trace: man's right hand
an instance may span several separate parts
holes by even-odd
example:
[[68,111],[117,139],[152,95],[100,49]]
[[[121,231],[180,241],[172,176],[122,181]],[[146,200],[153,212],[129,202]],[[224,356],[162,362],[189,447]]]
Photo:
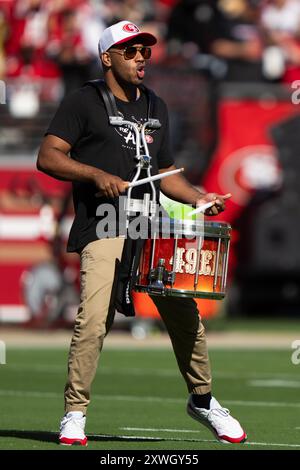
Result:
[[110,198],[119,197],[123,193],[124,193],[128,186],[128,182],[126,182],[119,177],[103,171],[99,170],[94,176],[93,180],[98,190],[96,194],[97,197],[101,197],[104,196]]

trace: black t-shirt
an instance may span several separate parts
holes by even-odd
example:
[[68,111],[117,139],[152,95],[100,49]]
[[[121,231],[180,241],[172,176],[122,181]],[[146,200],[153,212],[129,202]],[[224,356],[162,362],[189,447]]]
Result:
[[[120,177],[126,181],[131,179],[135,169],[136,162],[134,158],[136,154],[135,135],[127,126],[121,127],[115,127],[109,124],[108,117],[103,101],[94,87],[90,86],[84,86],[66,97],[57,111],[46,133],[57,136],[70,144],[72,148],[70,154],[71,158],[82,163],[96,167],[104,171]],[[95,196],[97,189],[94,185],[80,182],[73,182],[73,198],[75,213],[75,218],[70,232],[67,251],[79,251],[90,242],[98,239],[96,228],[100,219],[96,214],[98,205],[113,201],[103,197],[99,198]],[[154,130],[147,130],[147,140],[152,164],[151,174],[157,174],[159,169],[171,166],[174,162],[170,151],[167,107],[161,98],[156,97],[153,118],[159,119],[162,125],[160,129]],[[116,98],[116,102],[119,113],[127,120],[143,124],[147,119],[148,104],[146,95],[143,91],[136,102],[125,102]],[[134,189],[143,188],[143,192],[147,192],[146,185]],[[137,197],[133,190],[132,197]]]

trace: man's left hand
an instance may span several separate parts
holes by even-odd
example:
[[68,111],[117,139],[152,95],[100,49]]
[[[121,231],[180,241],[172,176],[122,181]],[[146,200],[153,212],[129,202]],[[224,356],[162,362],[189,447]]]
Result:
[[232,196],[230,192],[224,195],[220,195],[216,193],[208,193],[198,198],[196,202],[196,207],[198,207],[209,202],[214,202],[214,205],[205,211],[205,215],[210,216],[212,216],[217,215],[225,210],[225,200],[230,198]]

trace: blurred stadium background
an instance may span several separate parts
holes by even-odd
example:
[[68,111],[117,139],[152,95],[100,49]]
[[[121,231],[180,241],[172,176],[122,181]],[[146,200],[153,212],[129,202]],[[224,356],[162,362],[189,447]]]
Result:
[[[297,91],[300,87],[300,0],[0,0],[0,154],[0,322],[2,329],[1,338],[14,347],[17,343],[27,349],[33,341],[56,345],[54,330],[64,328],[68,331],[59,346],[66,345],[78,303],[78,255],[65,254],[65,245],[72,218],[72,208],[69,184],[56,181],[36,171],[35,162],[41,139],[54,112],[63,96],[90,79],[101,77],[97,48],[98,39],[104,27],[125,18],[153,32],[159,39],[148,70],[146,84],[163,97],[169,107],[172,145],[177,166],[183,166],[191,183],[211,191],[233,194],[219,220],[231,223],[232,233],[227,296],[223,302],[200,300],[201,312],[209,331],[220,325],[225,332],[240,326],[243,332],[261,330],[260,349],[273,337],[273,346],[288,349],[299,324],[300,312],[300,185],[300,109]],[[138,314],[129,329],[137,339],[162,329],[152,305],[139,294],[136,298]],[[269,355],[263,372],[276,370]],[[254,352],[248,374],[258,368]],[[220,364],[220,369],[228,367],[228,374],[240,374],[230,365]],[[116,326],[127,328],[129,324],[117,317]],[[247,346],[246,338],[242,336],[238,347]],[[52,329],[51,336],[45,336],[43,329]],[[29,343],[21,342],[26,330]],[[229,340],[220,346],[230,347],[233,337]],[[40,337],[29,336],[34,330],[39,332]],[[291,372],[282,367],[283,377]],[[15,352],[20,369],[22,361]],[[13,379],[10,386],[17,389]]]

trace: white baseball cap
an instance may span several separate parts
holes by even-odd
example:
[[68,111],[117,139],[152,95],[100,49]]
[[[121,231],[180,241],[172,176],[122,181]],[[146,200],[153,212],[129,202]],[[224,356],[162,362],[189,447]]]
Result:
[[99,54],[105,52],[114,45],[121,44],[130,40],[134,38],[139,38],[142,44],[149,46],[156,44],[157,40],[151,33],[143,32],[133,23],[129,21],[124,20],[117,23],[109,27],[104,30],[98,44]]

